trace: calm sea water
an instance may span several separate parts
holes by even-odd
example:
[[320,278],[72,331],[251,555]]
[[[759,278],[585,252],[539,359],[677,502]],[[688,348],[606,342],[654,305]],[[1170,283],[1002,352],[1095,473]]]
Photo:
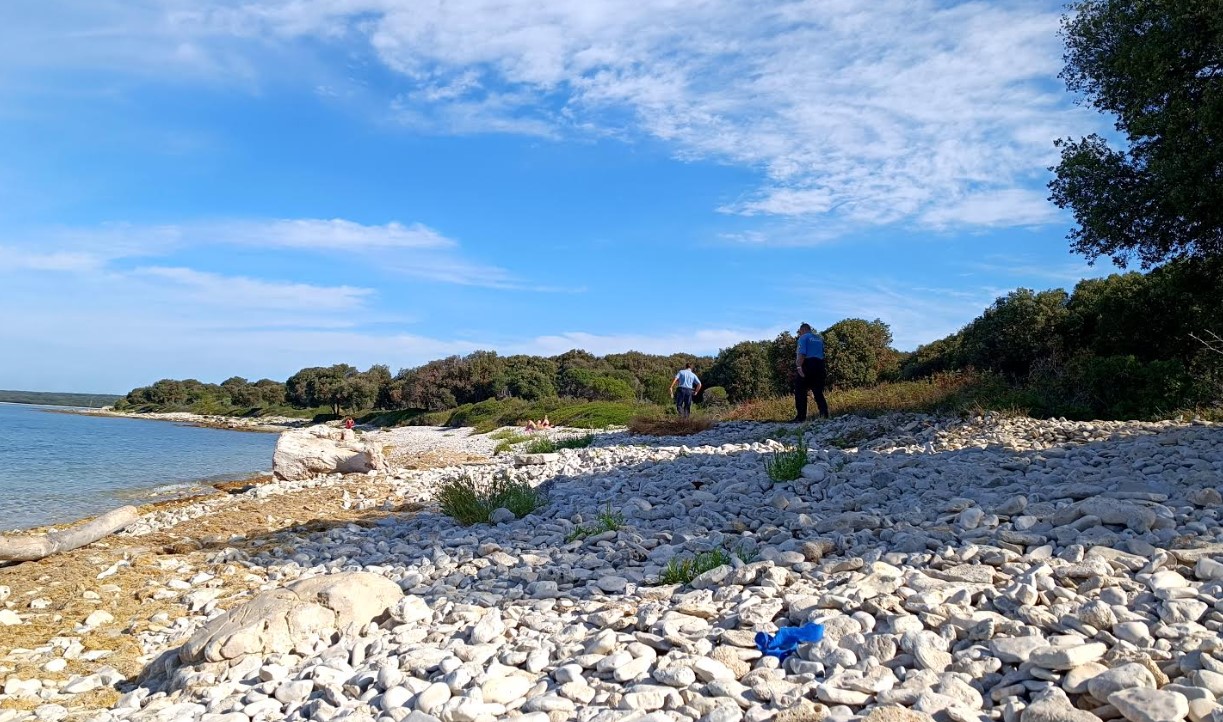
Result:
[[238,478],[270,469],[277,435],[200,428],[159,421],[87,416],[50,412],[44,407],[0,403],[0,530],[24,528],[71,521],[129,503],[140,503],[179,495],[203,488],[202,482]]

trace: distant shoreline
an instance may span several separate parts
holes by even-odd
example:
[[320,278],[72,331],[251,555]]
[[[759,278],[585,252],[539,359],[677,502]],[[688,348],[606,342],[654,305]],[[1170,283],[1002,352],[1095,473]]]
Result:
[[218,415],[205,415],[186,412],[126,412],[116,411],[110,408],[92,409],[77,407],[65,407],[61,408],[46,408],[47,412],[91,416],[96,416],[169,422],[214,429],[258,433],[280,433],[288,429],[309,425],[309,420],[286,417],[264,417],[256,419]]

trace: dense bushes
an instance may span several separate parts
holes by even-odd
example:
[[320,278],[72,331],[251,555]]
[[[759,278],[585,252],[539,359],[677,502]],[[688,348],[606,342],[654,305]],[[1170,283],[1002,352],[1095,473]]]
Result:
[[[1217,405],[1223,390],[1223,354],[1208,350],[1192,336],[1223,331],[1223,262],[1180,261],[1145,274],[1129,273],[1082,281],[1072,291],[1019,289],[1001,297],[961,330],[904,355],[891,347],[891,330],[882,320],[844,319],[823,331],[834,410],[876,413],[893,409],[946,408],[959,402],[1022,409],[1034,414],[1082,418],[1151,417],[1184,408]],[[681,354],[658,356],[633,351],[601,357],[576,349],[554,357],[502,356],[488,350],[441,359],[393,374],[381,364],[362,371],[346,364],[303,369],[282,384],[266,379],[252,383],[236,376],[217,385],[192,380],[162,380],[129,393],[119,407],[213,413],[312,413],[320,409],[339,414],[378,408],[384,412],[365,417],[395,423],[471,425],[486,429],[548,414],[554,424],[595,427],[626,423],[646,407],[670,404],[669,386],[677,370],[690,363],[705,385],[699,402],[713,409],[729,404],[752,404],[731,416],[754,417],[791,389],[796,338],[787,331],[770,340],[744,341],[719,351],[715,359]]]
[[1081,281],[1070,294],[1060,289],[1038,292],[1022,288],[999,299],[958,333],[919,348],[902,363],[901,375],[910,380],[945,370],[976,369],[998,374],[1024,393],[1028,410],[1035,414],[1087,418],[1134,418],[1158,416],[1179,409],[1219,405],[1223,387],[1223,355],[1211,351],[1193,337],[1223,330],[1223,262],[1192,260],[1168,264],[1147,274],[1128,273]]

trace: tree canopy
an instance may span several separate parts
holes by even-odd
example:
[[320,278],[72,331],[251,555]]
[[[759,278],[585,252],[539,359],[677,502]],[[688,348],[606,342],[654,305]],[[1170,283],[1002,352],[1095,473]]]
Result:
[[1052,202],[1073,211],[1077,225],[1069,234],[1073,249],[1093,260],[1105,255],[1121,266],[1136,258],[1146,268],[1179,258],[1210,257],[1223,253],[1223,0],[1079,0],[1062,21],[1066,50],[1061,78],[1092,107],[1112,115],[1127,147],[1116,149],[1101,135],[1056,141],[1062,157],[1050,185]]

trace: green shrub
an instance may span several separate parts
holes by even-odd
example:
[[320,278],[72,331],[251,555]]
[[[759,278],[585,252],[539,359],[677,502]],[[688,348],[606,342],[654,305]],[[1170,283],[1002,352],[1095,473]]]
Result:
[[729,401],[728,394],[725,388],[717,386],[707,388],[702,391],[702,405],[710,407],[723,407],[729,405]]
[[775,452],[770,459],[767,459],[765,465],[769,478],[775,482],[797,480],[801,475],[802,468],[808,463],[806,439],[804,435],[800,432],[796,447],[790,450]]
[[481,483],[466,475],[442,482],[436,495],[441,511],[464,525],[488,523],[493,510],[504,507],[520,518],[528,515],[544,505],[545,500],[542,494],[525,482],[515,480],[503,473],[489,483]]
[[503,507],[514,513],[516,517],[521,518],[527,516],[543,506],[545,502],[543,495],[525,482],[513,480],[507,474],[498,477],[490,486],[488,497],[488,502],[491,511]]
[[525,449],[526,453],[536,454],[551,453],[556,451],[557,445],[553,440],[546,436],[542,436],[532,440]]
[[573,449],[586,448],[592,445],[595,439],[595,434],[586,434],[586,435],[561,439],[554,442],[556,449]]
[[470,476],[466,475],[443,481],[435,494],[442,512],[464,525],[472,525],[478,523],[487,523],[494,508],[489,507],[481,488]]

